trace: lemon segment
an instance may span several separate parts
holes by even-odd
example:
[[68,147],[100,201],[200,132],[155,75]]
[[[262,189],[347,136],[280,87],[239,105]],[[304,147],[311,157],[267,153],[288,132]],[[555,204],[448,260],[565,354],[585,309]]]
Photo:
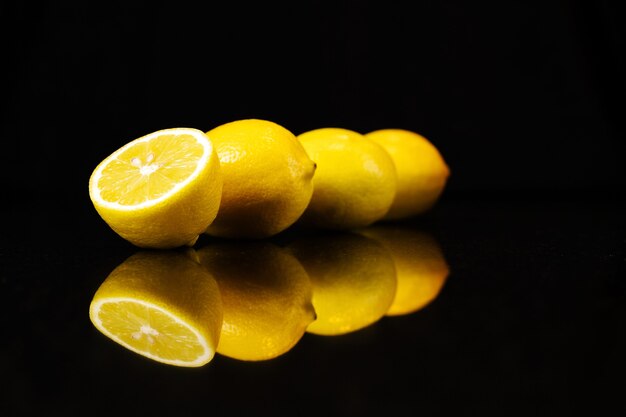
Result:
[[429,140],[415,132],[403,129],[381,129],[364,134],[366,137],[381,145],[389,154],[394,162],[398,178],[397,192],[389,211],[384,217],[385,220],[398,220],[422,214],[432,208],[439,199],[444,190],[450,175],[450,169],[439,151]]
[[104,221],[119,235],[137,246],[145,248],[173,248],[194,243],[216,217],[220,202],[223,183],[217,154],[211,142],[202,131],[191,128],[174,128],[157,131],[127,143],[102,161],[94,170],[89,181],[89,194],[95,208]]
[[313,194],[310,202],[298,224],[332,230],[348,230],[367,226],[383,218],[389,209],[395,197],[397,182],[395,169],[392,159],[382,147],[358,132],[341,128],[319,128],[301,134],[297,136],[312,160],[318,165],[313,181]]
[[89,314],[92,323],[101,333],[122,346],[138,354],[161,363],[178,366],[189,367],[203,366],[214,357],[220,334],[223,314],[218,285],[209,273],[183,253],[159,252],[138,252],[113,270],[95,293],[90,305]]
[[315,171],[315,165],[293,133],[281,125],[267,120],[253,119],[243,119],[234,121],[217,126],[206,133],[216,148],[218,154],[223,175],[223,191],[221,203],[216,219],[208,228],[206,233],[213,236],[232,238],[265,238],[277,234],[292,225],[302,214],[309,202],[313,191],[312,181]]

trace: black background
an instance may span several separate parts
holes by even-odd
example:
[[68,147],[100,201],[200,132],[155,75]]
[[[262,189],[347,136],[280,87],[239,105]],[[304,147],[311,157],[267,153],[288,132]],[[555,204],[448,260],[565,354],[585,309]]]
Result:
[[624,30],[616,2],[527,1],[483,2],[441,1],[399,2],[340,1],[257,2],[150,2],[65,2],[37,4],[5,1],[1,15],[4,79],[2,129],[5,156],[1,174],[3,188],[19,192],[49,190],[85,199],[88,176],[98,162],[127,141],[161,128],[185,126],[207,130],[224,122],[251,117],[270,119],[297,133],[330,125],[364,132],[389,126],[410,129],[427,136],[441,151],[453,170],[448,193],[539,191],[547,193],[574,190],[606,193],[624,187],[624,136],[622,104],[625,91]]
[[[530,1],[476,2],[452,1],[386,2],[352,1],[232,2],[14,2],[0,4],[0,37],[3,65],[1,112],[3,232],[0,238],[2,332],[0,373],[9,386],[1,389],[4,415],[109,415],[126,411],[188,415],[242,412],[250,414],[409,415],[573,415],[579,412],[624,415],[626,331],[623,102],[626,70],[624,16],[613,1]],[[440,297],[420,313],[382,322],[355,334],[329,340],[306,336],[296,348],[277,360],[253,365],[221,357],[200,371],[157,366],[104,339],[91,325],[86,313],[92,294],[112,269],[137,250],[110,231],[93,210],[87,190],[89,175],[99,162],[126,142],[161,128],[186,126],[207,130],[222,123],[249,117],[273,120],[297,134],[313,128],[333,126],[364,132],[387,127],[406,128],[425,135],[438,147],[453,172],[438,207],[427,216],[402,223],[409,229],[428,230],[441,244],[453,271]]]

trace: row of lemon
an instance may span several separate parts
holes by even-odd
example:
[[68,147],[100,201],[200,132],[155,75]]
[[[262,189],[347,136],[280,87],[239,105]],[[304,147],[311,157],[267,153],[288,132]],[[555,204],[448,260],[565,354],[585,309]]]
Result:
[[414,132],[401,129],[382,129],[364,134],[345,128],[319,128],[296,135],[286,128],[272,121],[257,119],[242,119],[220,125],[206,132],[191,128],[163,129],[131,141],[107,157],[94,169],[89,182],[89,195],[98,213],[115,232],[137,246],[153,248],[170,248],[194,244],[201,233],[228,238],[264,238],[273,236],[293,226],[335,230],[349,230],[370,225],[383,219],[401,219],[421,214],[433,206],[443,191],[450,172],[439,151],[429,140]]
[[239,242],[218,240],[183,250],[141,250],[114,268],[95,293],[90,306],[90,320],[101,333],[127,349],[158,362],[180,366],[203,366],[217,354],[239,360],[254,361],[273,359],[292,349],[306,333],[322,336],[337,336],[358,331],[375,323],[386,316],[403,316],[422,309],[437,297],[448,276],[449,269],[441,248],[433,237],[426,233],[387,224],[371,226],[355,232],[296,234],[279,243],[269,240]]

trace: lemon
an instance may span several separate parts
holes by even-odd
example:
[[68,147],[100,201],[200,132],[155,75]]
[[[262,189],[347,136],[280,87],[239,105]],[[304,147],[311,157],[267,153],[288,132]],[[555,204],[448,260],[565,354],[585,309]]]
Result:
[[364,134],[370,139],[378,143],[385,148],[392,158],[396,168],[398,179],[397,193],[389,211],[385,216],[385,220],[393,220],[402,219],[421,214],[431,209],[439,199],[445,187],[450,174],[450,170],[438,149],[428,140],[417,133],[402,129],[381,129]]
[[397,287],[393,302],[387,313],[388,316],[406,315],[418,311],[431,303],[440,293],[450,273],[449,267],[440,246],[433,236],[425,232],[402,227],[385,224],[371,226],[362,230],[362,234],[378,241],[389,250],[394,261],[397,273]]
[[222,306],[217,283],[205,269],[179,251],[141,251],[131,256],[111,272],[95,293],[90,304],[89,315],[92,323],[100,332],[122,346],[142,356],[161,363],[185,367],[200,367],[211,361],[218,345],[222,322]]
[[222,355],[235,359],[246,361],[257,361],[273,359],[292,349],[304,335],[306,327],[315,319],[315,312],[311,301],[312,289],[308,276],[300,263],[284,249],[267,241],[228,242],[218,241],[197,249],[201,264],[207,268],[217,280],[222,297],[224,317],[222,330],[217,352]]
[[208,137],[202,131],[191,128],[172,128],[157,131],[131,141],[104,159],[93,171],[89,181],[89,194],[94,207],[102,218],[117,234],[137,246],[144,248],[173,248],[185,245],[192,245],[216,217],[222,193],[222,177],[216,151]]
[[391,304],[396,291],[396,273],[394,263],[388,251],[376,241],[362,235],[346,232],[334,232],[314,235],[302,235],[287,243],[285,247],[300,261],[309,275],[313,288],[313,305],[317,314],[317,319],[307,327],[307,332],[318,335],[335,336],[357,331],[375,323],[385,315]]
[[312,180],[315,170],[315,165],[293,133],[284,127],[272,121],[257,119],[242,119],[219,125],[206,133],[215,145],[221,165],[223,176],[223,191],[221,203],[216,219],[207,230],[208,235],[230,238],[265,238],[277,234],[292,225],[302,214],[309,202],[313,191]]
[[297,136],[312,160],[318,165],[313,182],[314,188],[310,203],[303,214],[299,224],[332,230],[348,230],[369,225],[379,220],[387,213],[394,199],[397,181],[394,164],[391,158],[381,146],[357,132],[348,129],[328,127],[316,129],[302,133]]

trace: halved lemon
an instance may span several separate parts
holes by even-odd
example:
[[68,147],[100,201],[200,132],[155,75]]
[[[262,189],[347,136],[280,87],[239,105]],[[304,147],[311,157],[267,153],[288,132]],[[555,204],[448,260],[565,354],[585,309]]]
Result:
[[117,234],[137,246],[145,248],[173,248],[186,245],[193,245],[197,239],[215,219],[220,205],[223,182],[217,153],[210,140],[202,131],[192,128],[172,128],[157,131],[131,141],[103,160],[94,170],[89,181],[89,194],[93,204],[100,216]]
[[170,251],[144,251],[133,255],[113,270],[95,293],[90,305],[89,316],[94,326],[103,334],[122,346],[140,355],[165,364],[187,367],[198,367],[206,364],[214,357],[220,334],[223,316],[221,299],[217,283],[207,271],[184,254]]

